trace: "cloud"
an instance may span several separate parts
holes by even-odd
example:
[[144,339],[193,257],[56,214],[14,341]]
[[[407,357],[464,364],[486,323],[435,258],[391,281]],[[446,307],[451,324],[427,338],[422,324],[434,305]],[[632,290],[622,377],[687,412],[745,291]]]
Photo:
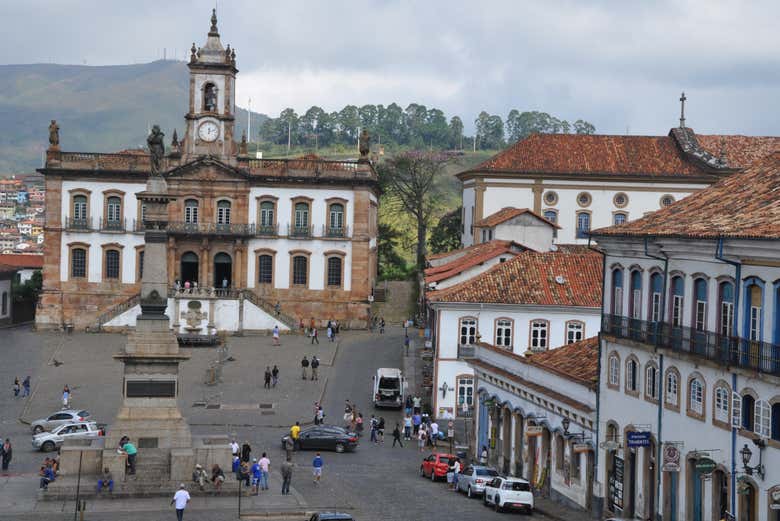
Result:
[[[240,97],[252,97],[254,107],[274,115],[289,105],[301,113],[313,104],[334,111],[346,104],[413,102],[441,108],[449,115],[460,114],[469,129],[481,109],[504,116],[512,109],[543,110],[571,120],[583,118],[593,122],[600,132],[664,134],[677,121],[679,91],[685,90],[689,98],[689,121],[698,131],[780,134],[780,104],[775,103],[780,86],[780,31],[776,31],[780,2],[769,0],[738,2],[723,0],[662,0],[639,2],[612,0],[521,2],[514,0],[426,0],[333,0],[328,2],[220,0],[219,25],[223,41],[238,49],[238,90]],[[4,44],[0,49],[0,63],[54,62],[104,64],[150,61],[163,55],[185,59],[191,42],[203,44],[214,0],[157,0],[64,2],[60,0],[29,0],[6,5]]]

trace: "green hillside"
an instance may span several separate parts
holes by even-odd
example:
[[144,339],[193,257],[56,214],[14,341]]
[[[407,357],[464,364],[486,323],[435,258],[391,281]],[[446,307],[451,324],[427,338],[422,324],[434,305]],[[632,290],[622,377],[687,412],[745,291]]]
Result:
[[[41,165],[44,152],[48,144],[48,125],[51,119],[57,119],[59,127],[62,150],[106,152],[144,145],[148,127],[154,123],[159,123],[169,139],[175,127],[182,133],[188,101],[188,68],[184,62],[159,60],[148,64],[105,66],[88,66],[43,64],[21,65],[0,65],[0,157],[0,175],[30,171]],[[246,126],[246,110],[238,109],[236,124],[239,136]],[[260,125],[267,117],[256,113],[252,121]]]

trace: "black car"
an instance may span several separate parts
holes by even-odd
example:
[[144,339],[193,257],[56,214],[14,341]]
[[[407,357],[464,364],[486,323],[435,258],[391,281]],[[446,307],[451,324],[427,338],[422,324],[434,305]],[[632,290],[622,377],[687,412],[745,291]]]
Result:
[[[358,444],[358,439],[357,434],[348,431],[342,427],[329,425],[318,425],[309,427],[301,430],[298,441],[298,449],[307,450],[333,450],[340,453],[349,450],[354,450]],[[286,441],[289,437],[289,433],[282,438],[282,447],[284,447]]]

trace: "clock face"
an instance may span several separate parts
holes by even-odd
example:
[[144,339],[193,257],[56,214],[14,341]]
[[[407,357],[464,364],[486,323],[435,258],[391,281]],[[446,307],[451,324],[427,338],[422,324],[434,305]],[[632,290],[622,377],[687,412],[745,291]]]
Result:
[[206,121],[201,124],[198,129],[198,134],[201,140],[208,142],[212,142],[216,140],[219,136],[219,126],[215,122],[211,121]]

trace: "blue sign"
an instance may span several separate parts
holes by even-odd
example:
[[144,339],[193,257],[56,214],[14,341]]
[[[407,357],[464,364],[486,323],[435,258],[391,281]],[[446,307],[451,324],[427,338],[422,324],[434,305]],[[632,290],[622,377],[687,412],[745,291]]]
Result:
[[650,446],[650,439],[651,433],[647,431],[630,431],[625,434],[628,448],[642,447],[646,447]]

